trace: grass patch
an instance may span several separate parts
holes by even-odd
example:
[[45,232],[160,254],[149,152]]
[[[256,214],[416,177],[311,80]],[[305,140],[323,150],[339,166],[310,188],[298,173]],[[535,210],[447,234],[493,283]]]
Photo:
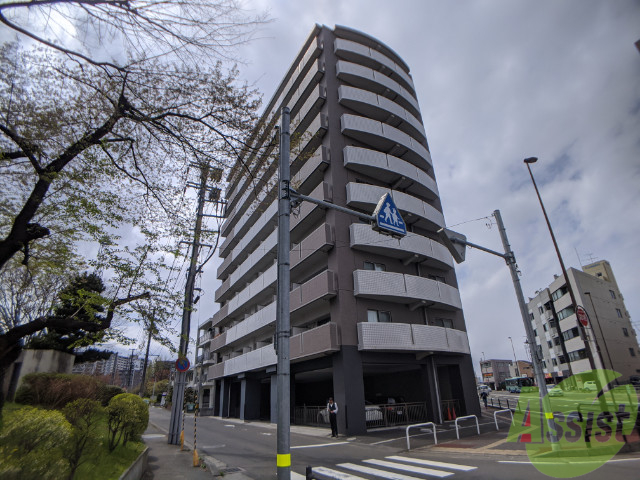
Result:
[[[119,445],[111,454],[108,449],[108,438],[107,417],[104,413],[100,418],[95,431],[96,437],[95,447],[88,449],[84,452],[81,465],[77,469],[74,479],[79,480],[117,480],[122,474],[144,450],[145,446],[142,442],[134,441],[129,441],[125,446]],[[7,402],[2,410],[3,424],[25,405]]]

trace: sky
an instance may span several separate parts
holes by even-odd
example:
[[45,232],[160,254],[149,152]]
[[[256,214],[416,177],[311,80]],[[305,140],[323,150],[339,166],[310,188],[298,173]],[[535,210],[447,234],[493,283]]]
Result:
[[[410,67],[430,148],[447,226],[468,236],[469,241],[500,251],[502,246],[496,226],[489,216],[499,208],[520,270],[525,298],[548,285],[561,270],[523,158],[534,156],[540,160],[532,167],[567,268],[602,259],[610,261],[636,330],[640,324],[640,254],[638,248],[640,230],[640,53],[634,43],[640,39],[640,0],[597,1],[593,0],[462,0],[452,1],[440,0],[314,0],[246,0],[241,2],[251,14],[267,10],[272,21],[259,29],[254,40],[237,51],[241,77],[261,91],[266,105],[315,23],[348,26],[371,35],[395,50]],[[513,359],[509,337],[513,338],[518,359],[527,359],[524,346],[525,334],[509,271],[502,259],[476,250],[467,250],[466,262],[456,267],[475,371],[481,358]],[[218,311],[214,299],[218,261],[209,264],[201,281],[203,293],[192,321],[191,336],[197,335],[197,326]],[[168,354],[154,345],[152,352]]]
[[[447,226],[464,234],[473,242],[501,252],[502,246],[498,230],[489,215],[499,208],[520,270],[525,298],[546,287],[561,269],[523,158],[534,156],[540,158],[532,168],[567,268],[603,259],[610,261],[633,322],[640,325],[640,261],[640,52],[633,44],[640,39],[640,1],[545,0],[425,1],[252,1],[243,2],[247,8],[268,9],[273,21],[259,31],[256,39],[240,51],[242,76],[261,90],[266,104],[316,22],[328,26],[343,25],[363,31],[391,47],[408,63],[413,77],[427,135]],[[511,335],[518,359],[525,359],[525,332],[509,271],[503,259],[475,250],[467,250],[466,261],[456,267],[475,371],[481,358],[512,359]],[[201,323],[218,309],[211,299],[217,286],[214,266],[202,281],[207,297],[196,316]]]

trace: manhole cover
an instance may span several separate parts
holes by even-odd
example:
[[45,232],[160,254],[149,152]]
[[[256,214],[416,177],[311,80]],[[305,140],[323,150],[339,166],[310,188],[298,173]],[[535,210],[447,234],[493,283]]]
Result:
[[230,467],[220,470],[220,473],[228,474],[231,473],[237,473],[242,471],[242,469],[238,467]]

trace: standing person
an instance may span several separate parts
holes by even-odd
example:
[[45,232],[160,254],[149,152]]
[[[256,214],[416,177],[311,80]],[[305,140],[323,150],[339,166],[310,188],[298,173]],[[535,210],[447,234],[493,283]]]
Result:
[[486,391],[484,390],[483,390],[480,395],[484,403],[486,409],[487,407],[488,409],[488,395]]
[[337,421],[338,405],[334,402],[333,397],[330,397],[327,406],[327,410],[329,414],[330,424],[331,425],[332,437],[338,437]]

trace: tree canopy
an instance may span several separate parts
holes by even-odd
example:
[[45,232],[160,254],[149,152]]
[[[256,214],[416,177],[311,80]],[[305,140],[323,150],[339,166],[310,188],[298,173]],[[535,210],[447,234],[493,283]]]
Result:
[[[32,0],[0,2],[0,24],[12,33],[12,41],[0,45],[0,184],[0,313],[5,321],[0,330],[0,343],[9,344],[55,324],[58,332],[62,331],[71,311],[52,310],[58,291],[88,266],[108,283],[101,293],[109,326],[116,310],[131,313],[125,317],[153,322],[155,328],[167,330],[180,301],[173,279],[179,275],[179,240],[189,235],[194,209],[185,187],[203,166],[209,166],[219,182],[220,171],[235,163],[246,148],[244,138],[253,128],[260,103],[257,93],[239,80],[239,70],[227,61],[233,57],[233,47],[250,39],[265,17],[246,12],[233,0],[169,0],[161,2],[131,0]],[[37,292],[48,292],[44,300]]]

